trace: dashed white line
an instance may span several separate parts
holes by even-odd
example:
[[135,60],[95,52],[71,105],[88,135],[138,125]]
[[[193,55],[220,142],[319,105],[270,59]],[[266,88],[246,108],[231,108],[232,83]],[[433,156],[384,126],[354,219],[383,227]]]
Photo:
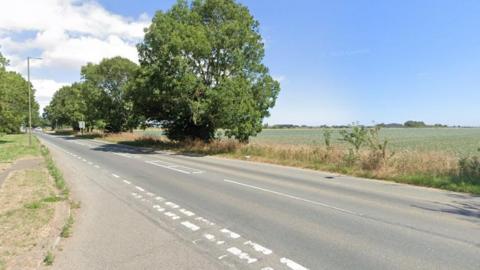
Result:
[[93,163],[92,162],[88,162],[89,165],[93,165]]
[[172,202],[168,201],[169,202],[165,202],[165,206],[166,205],[174,209],[179,208],[179,205],[176,204]]
[[224,181],[230,183],[262,191],[289,198],[317,205],[334,210],[354,215],[361,215],[361,214],[350,211],[346,209],[340,208],[323,203],[307,199],[284,193],[268,189],[255,186],[238,182],[232,180],[224,179]]
[[158,201],[162,201],[165,199],[159,196],[158,196],[154,199]]
[[261,253],[265,255],[269,255],[272,254],[272,250],[269,249],[260,245],[257,243],[251,241],[247,241],[243,244],[249,246],[250,246],[256,251]]
[[100,168],[100,166],[96,165],[93,166],[98,169]]
[[236,233],[225,228],[223,229],[221,229],[220,232],[221,232],[228,235],[231,238],[236,239],[240,237],[240,235]]
[[179,210],[181,213],[189,217],[193,216],[196,214],[183,208]]
[[289,259],[285,258],[281,258],[280,261],[283,265],[284,264],[291,269],[296,270],[308,270],[308,268],[306,268],[303,266]]
[[120,178],[121,177],[117,175],[112,173],[112,176],[116,178]]
[[218,240],[220,241],[216,241],[216,237],[214,235],[207,233],[206,233],[202,236],[208,240],[212,242],[214,242],[218,245],[224,244],[225,242],[226,241]]
[[131,182],[127,180],[123,180],[124,183],[127,184],[131,184]]
[[146,190],[142,188],[143,187],[135,186],[136,189],[143,192]]
[[236,256],[240,258],[241,259],[246,260],[248,264],[254,263],[254,262],[258,261],[258,259],[253,257],[250,257],[250,255],[236,247],[231,247],[227,249],[227,251]]
[[193,231],[196,231],[200,229],[200,227],[195,224],[192,223],[188,221],[183,221],[185,222],[181,222],[182,225],[188,228]]
[[152,197],[155,195],[155,194],[151,192],[147,192],[146,195]]
[[181,218],[177,215],[171,212],[166,212],[163,214],[169,217],[174,220]]
[[206,224],[212,226],[216,224],[202,217],[198,217],[194,219],[202,222]]

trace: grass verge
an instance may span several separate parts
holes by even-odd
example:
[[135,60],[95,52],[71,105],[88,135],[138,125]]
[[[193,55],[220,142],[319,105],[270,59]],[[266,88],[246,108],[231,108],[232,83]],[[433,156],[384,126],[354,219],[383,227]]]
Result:
[[[0,161],[12,162],[19,159],[29,165],[31,160],[33,165],[19,168],[11,172],[9,177],[5,179],[0,189],[0,269],[33,269],[42,259],[47,265],[53,262],[53,255],[50,249],[53,238],[57,237],[59,233],[57,228],[63,220],[60,209],[66,209],[67,205],[61,206],[60,203],[65,203],[68,198],[68,190],[62,175],[54,163],[46,148],[34,137],[32,141],[32,146],[28,146],[28,135],[8,135],[1,138],[0,149]],[[71,229],[71,223],[68,219],[69,226]]]

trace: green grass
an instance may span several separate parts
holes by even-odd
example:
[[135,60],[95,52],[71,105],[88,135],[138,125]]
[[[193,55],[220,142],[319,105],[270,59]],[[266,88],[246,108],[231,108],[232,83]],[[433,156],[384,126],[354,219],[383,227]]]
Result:
[[72,233],[72,228],[74,221],[73,217],[71,215],[67,220],[67,221],[63,227],[61,232],[60,235],[61,237],[66,238],[70,237]]
[[[480,148],[480,128],[383,128],[380,132],[381,137],[389,140],[389,145],[395,150],[436,151],[445,152],[461,157],[478,154],[478,148]],[[265,129],[255,137],[251,137],[251,142],[258,143],[274,144],[297,145],[324,145],[322,129],[318,128],[306,129],[296,128],[294,129]],[[136,131],[136,133],[141,133],[147,136],[162,137],[162,131],[158,129],[148,129],[144,131]],[[340,139],[339,129],[333,129],[332,136],[332,143],[336,144],[345,145]]]
[[45,265],[49,266],[53,264],[54,260],[54,256],[52,252],[48,251],[43,261]]
[[50,174],[54,179],[55,183],[55,186],[60,190],[62,195],[66,197],[68,196],[69,192],[69,191],[66,185],[63,175],[59,169],[56,166],[49,152],[48,148],[42,145],[40,151],[42,155],[43,155],[46,162],[47,167]]
[[33,135],[32,140],[32,146],[29,146],[28,138],[28,134],[16,134],[14,135],[7,135],[0,137],[0,162],[11,162],[19,158],[26,156],[40,156],[40,146],[38,141]]
[[[480,147],[480,128],[383,128],[380,133],[381,137],[388,139],[391,147],[396,150],[438,151],[451,153],[462,157],[477,154]],[[252,137],[252,142],[282,144],[295,144],[318,145],[323,144],[323,140],[322,129],[265,129],[256,137]],[[340,140],[339,130],[335,129],[332,135],[332,142],[343,144]]]

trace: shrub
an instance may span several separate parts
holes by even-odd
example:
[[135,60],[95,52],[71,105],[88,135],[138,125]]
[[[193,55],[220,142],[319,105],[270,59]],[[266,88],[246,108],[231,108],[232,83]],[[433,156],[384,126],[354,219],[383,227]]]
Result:
[[474,157],[469,157],[460,159],[458,164],[459,168],[459,180],[475,184],[480,184],[480,158],[477,156],[472,156]]

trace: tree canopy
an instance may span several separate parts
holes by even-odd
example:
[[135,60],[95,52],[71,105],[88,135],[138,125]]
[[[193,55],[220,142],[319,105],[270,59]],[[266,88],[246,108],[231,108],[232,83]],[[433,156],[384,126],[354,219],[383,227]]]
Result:
[[104,59],[98,64],[89,63],[81,68],[82,81],[63,87],[56,92],[51,102],[45,109],[44,117],[48,119],[53,126],[69,125],[78,130],[78,121],[85,121],[87,129],[91,129],[95,127],[99,129],[105,129],[110,132],[117,132],[130,130],[138,126],[140,116],[133,114],[133,104],[127,97],[127,91],[130,83],[137,72],[138,66],[129,60],[121,57],[113,57],[115,58]]
[[177,140],[192,139],[212,140],[217,129],[223,129],[226,135],[244,141],[261,131],[263,118],[269,115],[269,109],[273,107],[280,89],[279,83],[270,76],[268,69],[262,62],[264,55],[264,46],[259,30],[259,23],[253,18],[248,9],[232,0],[196,0],[191,2],[179,1],[167,12],[157,12],[150,27],[146,31],[144,41],[138,45],[139,59],[141,67],[131,94],[137,110],[150,119],[160,121],[164,127],[169,138]]
[[138,67],[135,63],[125,58],[119,57],[104,59],[98,64],[89,63],[81,69],[81,73],[84,85],[89,93],[87,94],[89,108],[88,111],[92,119],[103,119],[107,125],[105,127],[108,131],[115,132],[130,130],[138,126],[139,122],[139,117],[133,113],[133,104],[127,97],[127,91],[130,83],[136,74]]
[[[20,132],[20,126],[27,126],[28,122],[28,95],[29,85],[27,81],[18,73],[6,70],[6,66],[8,65],[8,61],[0,52],[0,132],[11,133],[16,133]],[[32,122],[34,126],[38,122],[39,118],[38,114],[39,106],[34,98],[35,94],[35,89],[31,88],[32,110]]]

